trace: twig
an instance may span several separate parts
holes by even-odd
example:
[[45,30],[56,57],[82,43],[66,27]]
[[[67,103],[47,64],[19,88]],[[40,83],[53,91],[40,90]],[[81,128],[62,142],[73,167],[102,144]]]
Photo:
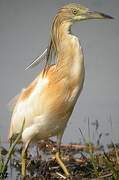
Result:
[[112,176],[112,173],[107,174],[102,176],[99,176],[99,178],[103,178]]
[[[82,145],[78,144],[62,144],[61,147],[69,148],[77,150],[87,150],[88,148],[88,146],[86,145],[80,144]],[[95,147],[95,149],[96,149],[96,148]]]
[[[89,150],[89,144],[86,145],[82,144],[61,144],[61,148],[66,148],[78,150],[86,150],[84,151]],[[57,146],[56,143],[52,142],[51,144],[48,140],[48,142],[41,142],[40,141],[39,146],[41,149],[45,147],[46,148],[52,148]],[[94,147],[93,145],[92,150],[94,151],[98,150],[98,147]]]
[[96,180],[102,179],[107,177],[111,177],[112,175],[112,173],[110,173],[102,176],[98,176],[98,178],[94,178],[90,180],[95,180],[98,179]]
[[64,179],[66,179],[66,177],[58,172],[56,172],[57,175]]

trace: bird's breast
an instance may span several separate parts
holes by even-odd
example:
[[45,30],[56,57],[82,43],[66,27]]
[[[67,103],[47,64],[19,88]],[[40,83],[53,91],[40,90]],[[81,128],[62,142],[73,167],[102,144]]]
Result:
[[85,73],[84,61],[84,57],[82,49],[79,41],[77,37],[73,36],[72,37],[71,39],[72,43],[72,47],[70,63],[71,63],[69,73],[70,71],[69,81],[71,89],[71,94],[69,100],[69,101],[73,102],[71,101],[76,101],[82,89],[84,81]]

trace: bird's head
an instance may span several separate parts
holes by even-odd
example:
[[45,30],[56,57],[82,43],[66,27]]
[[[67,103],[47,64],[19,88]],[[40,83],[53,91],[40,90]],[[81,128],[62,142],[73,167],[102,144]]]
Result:
[[64,5],[58,12],[63,18],[64,16],[64,20],[71,21],[71,22],[84,20],[91,19],[112,19],[114,18],[110,16],[103,13],[98,12],[94,11],[90,11],[89,9],[85,7],[80,5],[81,4],[71,3],[70,4]]
[[[57,44],[56,41],[59,42],[58,39],[59,38],[58,33],[59,27],[64,21],[64,24],[67,24],[68,21],[68,26],[71,26],[73,22],[78,21],[86,20],[91,19],[112,19],[114,18],[110,16],[100,12],[92,11],[91,11],[87,8],[79,4],[75,3],[70,3],[65,5],[59,9],[54,19],[52,26],[51,36],[52,36],[48,50],[45,50],[43,54],[33,61],[26,69],[29,69],[29,67],[33,67],[39,63],[42,58],[42,55],[44,58],[44,54],[46,55],[47,53],[47,62],[48,60],[51,53],[52,55],[51,51],[52,51],[54,47],[55,51],[57,49],[56,44]],[[45,63],[47,64],[49,63]]]

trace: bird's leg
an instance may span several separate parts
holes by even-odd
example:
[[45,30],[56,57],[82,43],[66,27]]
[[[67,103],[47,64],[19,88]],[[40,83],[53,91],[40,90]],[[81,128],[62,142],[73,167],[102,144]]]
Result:
[[21,163],[22,164],[21,171],[22,177],[25,177],[26,175],[26,167],[27,155],[27,151],[29,143],[29,141],[26,145],[25,143],[25,147],[23,147],[22,151],[22,155],[21,160],[22,158]]
[[22,153],[22,158],[21,165],[22,163],[21,172],[22,176],[25,177],[26,175],[26,164],[27,154],[27,150],[24,150],[23,148]]
[[57,151],[55,155],[55,158],[57,162],[60,166],[64,172],[66,176],[69,176],[70,175],[65,165],[61,159],[60,154],[60,148],[62,136],[64,134],[59,134],[57,137]]

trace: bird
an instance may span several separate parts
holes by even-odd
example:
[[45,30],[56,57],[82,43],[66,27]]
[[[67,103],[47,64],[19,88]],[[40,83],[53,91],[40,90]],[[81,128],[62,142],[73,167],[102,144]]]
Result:
[[[63,134],[66,127],[69,119],[72,113],[78,98],[83,88],[85,76],[84,56],[80,41],[76,36],[72,33],[71,28],[74,22],[87,20],[92,19],[113,19],[113,17],[103,13],[95,11],[91,11],[87,8],[77,3],[69,3],[58,9],[57,13],[53,20],[51,28],[50,40],[46,50],[29,65],[26,69],[33,67],[39,63],[42,59],[46,60],[45,66],[35,79],[31,83],[29,86],[22,90],[15,100],[12,106],[13,110],[11,120],[9,135],[9,139],[12,139],[13,136],[20,133],[24,121],[24,125],[21,137],[21,140],[23,144],[22,153],[22,169],[21,167],[22,176],[26,176],[26,157],[28,146],[32,143],[36,143],[40,140],[45,140],[51,137],[56,136],[57,140],[57,151],[55,157],[57,162],[63,170],[66,176],[69,176],[70,174],[67,168],[61,158],[60,153],[60,147]],[[52,63],[53,59],[56,62]]]

